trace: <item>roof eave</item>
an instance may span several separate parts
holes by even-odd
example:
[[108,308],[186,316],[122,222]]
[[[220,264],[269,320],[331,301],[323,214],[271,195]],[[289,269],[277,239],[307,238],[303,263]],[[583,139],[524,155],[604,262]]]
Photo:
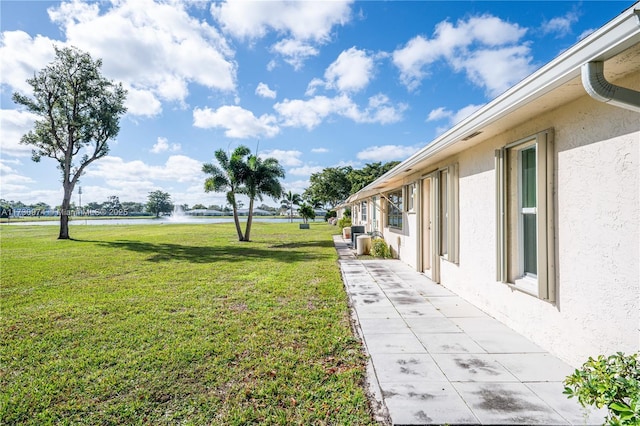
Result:
[[385,182],[392,181],[402,173],[416,164],[422,162],[435,154],[460,142],[492,123],[499,120],[514,111],[559,87],[581,74],[581,65],[591,61],[605,61],[640,42],[640,1],[636,3],[611,21],[564,52],[547,64],[469,116],[429,143],[422,149],[350,197],[348,201],[353,202],[370,196],[385,188]]

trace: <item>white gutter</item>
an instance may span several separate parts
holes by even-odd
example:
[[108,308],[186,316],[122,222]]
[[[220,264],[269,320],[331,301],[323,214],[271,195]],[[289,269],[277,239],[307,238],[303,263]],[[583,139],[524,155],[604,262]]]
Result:
[[598,101],[608,103],[612,105],[637,112],[640,112],[640,92],[614,85],[608,82],[604,75],[604,62],[600,61],[587,62],[582,67],[582,80],[584,88],[590,96]]
[[394,178],[418,163],[459,142],[467,137],[559,87],[581,74],[581,65],[594,61],[603,61],[611,58],[640,42],[640,1],[636,3],[604,26],[588,36],[528,77],[474,113],[434,140],[422,149],[349,198],[351,202],[363,197],[364,193],[376,193],[375,188],[384,185],[384,181]]

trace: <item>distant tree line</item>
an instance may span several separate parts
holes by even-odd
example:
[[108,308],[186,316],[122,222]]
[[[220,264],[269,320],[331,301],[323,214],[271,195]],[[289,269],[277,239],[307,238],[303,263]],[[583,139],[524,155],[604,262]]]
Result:
[[325,168],[320,172],[312,174],[310,178],[310,184],[303,194],[304,198],[315,200],[320,203],[326,208],[331,209],[345,200],[352,194],[357,192],[371,183],[394,167],[399,164],[399,160],[385,163],[379,162],[365,164],[364,168],[356,169],[350,166]]

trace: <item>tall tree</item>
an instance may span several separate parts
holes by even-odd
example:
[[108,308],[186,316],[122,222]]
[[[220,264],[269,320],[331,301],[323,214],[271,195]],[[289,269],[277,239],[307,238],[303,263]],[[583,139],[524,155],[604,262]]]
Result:
[[147,207],[148,211],[156,214],[157,219],[161,213],[169,213],[173,210],[173,206],[171,202],[171,197],[169,193],[164,192],[160,190],[155,190],[157,191],[150,192],[148,196]]
[[281,201],[281,205],[287,209],[289,213],[290,222],[292,222],[292,218],[293,214],[292,213],[294,205],[300,205],[303,200],[300,194],[294,193],[290,190],[284,194],[284,198]]
[[238,216],[238,205],[236,199],[236,193],[244,193],[244,184],[248,170],[248,168],[245,158],[251,153],[248,147],[242,145],[237,147],[229,157],[226,152],[222,149],[217,150],[214,155],[218,162],[219,166],[209,163],[203,165],[202,171],[210,176],[205,180],[204,184],[205,192],[226,192],[227,202],[231,205],[236,229],[239,241],[243,241],[244,239]]
[[264,196],[268,196],[276,200],[281,196],[283,191],[280,180],[286,176],[283,168],[275,158],[270,158],[262,159],[256,155],[251,155],[248,160],[247,165],[247,174],[245,178],[245,193],[249,199],[249,206],[248,217],[244,237],[244,241],[250,241],[250,237],[253,215],[253,208],[255,199],[262,201]]
[[349,172],[347,176],[349,181],[351,182],[351,187],[350,191],[352,194],[357,192],[368,185],[375,180],[397,165],[400,161],[393,161],[382,164],[384,163],[378,162],[365,164],[365,166],[361,169],[354,169]]
[[312,174],[310,178],[310,186],[305,190],[303,195],[307,199],[315,199],[331,207],[331,208],[343,201],[350,195],[351,183],[348,178],[348,174],[353,170],[348,166],[346,167],[325,168],[322,172]]
[[[59,239],[70,239],[68,225],[72,194],[75,186],[86,167],[94,161],[107,155],[109,150],[108,142],[117,136],[120,129],[118,120],[126,111],[124,104],[127,92],[122,86],[104,78],[100,71],[103,62],[99,59],[94,61],[89,54],[74,48],[56,48],[54,61],[26,81],[33,89],[33,98],[16,92],[13,96],[13,101],[40,117],[35,121],[33,130],[21,137],[21,143],[33,146],[32,159],[38,163],[43,156],[56,160],[62,173],[63,199],[61,207]],[[82,157],[75,164],[76,156],[82,152]]]

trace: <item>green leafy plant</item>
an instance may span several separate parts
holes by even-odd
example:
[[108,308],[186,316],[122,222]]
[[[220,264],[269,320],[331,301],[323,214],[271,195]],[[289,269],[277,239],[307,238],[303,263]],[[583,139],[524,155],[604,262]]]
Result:
[[338,220],[338,226],[339,228],[350,227],[352,224],[351,218],[345,216]]
[[576,369],[574,373],[564,380],[565,388],[564,392],[569,398],[576,397],[582,406],[593,405],[598,408],[607,407],[609,412],[604,423],[611,426],[628,425],[640,425],[640,365],[638,361],[638,354],[625,355],[619,351],[617,354],[606,357],[602,354],[595,359],[591,357],[583,365],[581,369]]
[[373,238],[372,243],[370,254],[375,257],[390,258],[391,254],[390,249],[384,239],[380,238]]

